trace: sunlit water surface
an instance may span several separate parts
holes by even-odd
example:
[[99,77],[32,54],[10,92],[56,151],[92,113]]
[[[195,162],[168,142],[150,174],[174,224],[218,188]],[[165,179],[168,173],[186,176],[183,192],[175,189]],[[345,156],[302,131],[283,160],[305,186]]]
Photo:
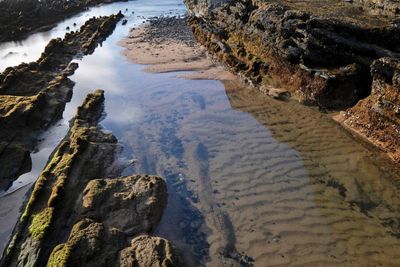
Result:
[[[107,116],[101,125],[114,133],[125,148],[121,158],[138,160],[135,167],[125,170],[126,175],[137,172],[161,175],[167,180],[169,189],[169,203],[161,223],[155,233],[169,239],[180,249],[188,265],[195,266],[205,264],[211,266],[250,265],[263,266],[286,265],[335,266],[398,266],[400,262],[399,254],[400,236],[400,208],[399,175],[385,158],[365,147],[344,132],[324,114],[292,102],[283,103],[269,98],[255,90],[234,82],[224,84],[217,81],[194,81],[177,78],[178,73],[150,74],[142,71],[143,67],[130,62],[123,57],[117,41],[128,33],[128,28],[142,22],[142,18],[165,14],[184,14],[184,8],[180,1],[153,1],[145,0],[113,4],[92,9],[86,14],[72,18],[48,33],[36,34],[19,46],[9,44],[0,49],[0,55],[12,50],[18,52],[8,64],[14,65],[22,60],[25,51],[31,51],[32,60],[37,58],[50,37],[62,35],[67,24],[80,23],[93,14],[108,14],[127,9],[126,14],[130,14],[128,27],[119,25],[113,35],[93,54],[78,62],[80,66],[71,79],[76,82],[72,101],[67,105],[63,119],[44,136],[37,153],[33,154],[33,171],[21,177],[0,200],[0,242],[6,242],[16,220],[23,197],[44,166],[48,156],[67,131],[69,121],[87,94],[97,88],[105,89]],[[41,46],[36,42],[43,39]]]

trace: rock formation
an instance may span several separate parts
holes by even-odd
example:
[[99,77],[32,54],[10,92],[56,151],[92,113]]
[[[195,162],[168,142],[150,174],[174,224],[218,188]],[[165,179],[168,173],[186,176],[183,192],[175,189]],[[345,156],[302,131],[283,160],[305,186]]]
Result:
[[55,23],[75,14],[89,7],[103,3],[110,3],[118,0],[87,0],[79,1],[57,0],[43,0],[39,1],[25,0],[2,0],[0,3],[0,42],[15,40],[21,39],[34,31],[46,30],[51,27],[53,27]]
[[360,101],[353,107],[348,110],[345,115],[345,124],[353,129],[355,129],[364,136],[384,149],[398,163],[400,163],[400,73],[400,59],[382,58],[374,62],[371,67],[371,74],[373,78],[372,89],[371,94],[366,98]]
[[99,43],[105,40],[113,31],[117,23],[124,15],[119,14],[106,17],[92,18],[81,27],[80,31],[67,33],[64,39],[55,39],[51,40],[38,60],[29,64],[23,63],[15,67],[8,67],[0,76],[0,161],[8,164],[3,164],[0,173],[0,189],[4,189],[7,185],[21,174],[30,170],[30,159],[29,154],[32,150],[39,134],[61,118],[66,103],[70,100],[74,83],[67,77],[72,75],[78,67],[77,63],[70,62],[78,56],[91,54]]
[[160,177],[140,175],[111,179],[96,179],[108,176],[108,168],[112,165],[119,150],[117,140],[112,134],[104,133],[97,124],[102,116],[104,98],[103,91],[98,90],[88,96],[78,110],[70,131],[58,148],[38,179],[31,195],[0,265],[5,266],[118,266],[120,261],[130,267],[129,262],[134,262],[144,267],[146,263],[160,261],[160,266],[179,266],[176,254],[169,242],[160,238],[148,237],[144,240],[133,241],[129,248],[129,242],[138,235],[150,233],[160,221],[167,199],[167,185]]
[[182,266],[182,264],[177,256],[176,257],[177,253],[173,247],[170,242],[162,238],[157,237],[153,237],[146,235],[141,235],[131,241],[131,246],[124,249],[120,252],[119,261],[119,266],[123,267],[138,266],[142,267],[153,266],[166,266],[164,267]]
[[[339,0],[329,1],[249,0],[232,1],[218,8],[208,9],[207,13],[198,13],[196,8],[201,8],[204,1],[185,0],[194,15],[190,19],[194,34],[199,42],[206,46],[211,55],[239,74],[262,91],[275,96],[277,91],[285,99],[291,96],[303,103],[329,109],[343,110],[356,105],[358,101],[375,94],[377,84],[375,72],[380,58],[400,58],[400,26],[398,12],[400,5],[399,1],[343,1]],[[399,138],[398,132],[399,122],[394,116],[395,112],[390,112],[385,116],[381,116],[379,120],[386,120],[388,124],[396,125],[385,129],[391,132],[390,136]],[[390,145],[384,145],[384,150],[399,150],[398,142],[389,141]],[[383,72],[392,72],[393,67],[380,64]],[[382,90],[394,90],[384,86],[379,94],[393,94]],[[392,95],[390,103],[399,103]],[[379,126],[369,128],[377,130]],[[368,136],[379,136],[371,133]]]

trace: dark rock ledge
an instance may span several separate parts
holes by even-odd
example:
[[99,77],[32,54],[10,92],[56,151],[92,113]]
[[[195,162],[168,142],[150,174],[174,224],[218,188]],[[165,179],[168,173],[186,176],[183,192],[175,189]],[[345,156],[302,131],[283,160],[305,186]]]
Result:
[[400,156],[396,156],[400,150],[399,141],[400,114],[398,110],[400,105],[398,77],[400,52],[400,19],[399,14],[400,2],[372,0],[346,2],[337,0],[327,1],[250,0],[228,1],[210,1],[219,7],[205,5],[206,1],[198,1],[186,0],[185,2],[193,14],[190,21],[196,39],[207,48],[211,55],[264,92],[271,95],[286,99],[290,96],[305,104],[318,106],[323,109],[340,110],[347,110],[347,119],[346,124],[389,154],[395,161],[399,162]]
[[117,23],[124,15],[118,14],[105,17],[92,18],[83,25],[79,31],[67,33],[63,39],[59,38],[51,40],[38,60],[29,64],[23,63],[15,67],[8,67],[0,76],[0,191],[5,188],[20,175],[30,170],[30,153],[34,148],[39,134],[48,128],[61,118],[66,103],[70,101],[74,84],[69,78],[78,67],[78,63],[70,63],[75,58],[93,53],[98,44],[105,40],[113,31]]
[[110,179],[102,179],[108,175],[108,168],[114,163],[118,147],[117,139],[111,134],[104,133],[97,124],[102,116],[104,99],[103,91],[99,90],[89,95],[79,108],[70,131],[58,148],[37,181],[3,258],[0,266],[142,266],[182,266],[172,245],[164,239],[147,235],[158,225],[167,201],[167,186],[163,179],[155,176],[139,175]]

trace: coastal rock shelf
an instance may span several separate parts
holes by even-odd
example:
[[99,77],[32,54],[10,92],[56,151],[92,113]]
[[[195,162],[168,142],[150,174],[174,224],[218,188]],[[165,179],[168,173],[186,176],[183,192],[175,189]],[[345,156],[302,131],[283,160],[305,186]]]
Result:
[[133,263],[142,266],[149,263],[165,266],[181,266],[173,246],[165,239],[146,236],[136,237],[141,234],[148,234],[154,229],[160,220],[167,201],[167,184],[160,178],[155,176],[139,175],[110,179],[96,179],[107,176],[119,150],[119,146],[116,139],[112,134],[104,133],[98,125],[103,113],[104,93],[99,90],[89,95],[78,110],[69,133],[54,153],[51,159],[35,184],[33,191],[19,222],[16,227],[13,238],[8,247],[0,265],[5,266],[63,266],[74,266],[83,264],[87,266],[129,266]]
[[[206,15],[199,15],[196,8],[200,8],[201,3],[188,0],[186,3],[195,15],[189,20],[197,40],[205,46],[214,57],[266,93],[284,99],[292,96],[303,103],[329,109],[340,110],[351,108],[359,101],[367,97],[376,91],[377,83],[374,71],[375,62],[381,58],[391,58],[395,60],[400,58],[400,27],[396,8],[389,8],[389,5],[371,5],[379,1],[365,1],[347,4],[343,1],[274,1],[248,0],[232,1],[217,8],[209,9]],[[393,87],[383,86],[378,94],[391,96],[385,98],[386,108],[392,110],[379,118],[394,126],[386,128],[392,140],[399,138],[398,126],[398,96],[390,92],[397,91],[395,84]],[[398,141],[387,141],[391,144],[381,145],[379,134],[368,134],[371,141],[387,152],[399,150]],[[384,15],[375,15],[362,6],[367,5],[375,10],[387,10]],[[381,72],[393,73],[391,64],[380,64]],[[400,3],[392,2],[392,6],[400,7]]]
[[20,175],[30,170],[30,158],[29,153],[34,149],[38,136],[61,118],[65,105],[71,99],[74,83],[67,77],[73,75],[78,67],[78,63],[70,63],[75,58],[93,53],[98,44],[104,41],[113,31],[116,25],[124,15],[120,14],[104,17],[92,18],[83,25],[79,31],[67,33],[64,39],[55,39],[51,40],[38,60],[29,64],[23,63],[15,67],[8,67],[0,76],[0,161],[2,168],[0,172],[0,189],[4,189],[15,179]]

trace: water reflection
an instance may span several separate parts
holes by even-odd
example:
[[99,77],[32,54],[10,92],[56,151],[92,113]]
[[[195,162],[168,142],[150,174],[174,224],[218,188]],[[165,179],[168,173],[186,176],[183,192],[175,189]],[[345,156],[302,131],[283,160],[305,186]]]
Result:
[[[398,265],[397,250],[399,243],[399,186],[392,183],[399,177],[386,162],[342,131],[324,115],[295,103],[283,103],[269,98],[252,89],[236,83],[222,84],[216,81],[192,81],[175,78],[180,73],[149,74],[141,71],[143,67],[131,63],[122,57],[116,42],[128,32],[128,27],[117,27],[115,33],[92,55],[79,60],[80,67],[72,78],[76,83],[72,100],[64,112],[64,119],[49,136],[45,137],[34,162],[35,171],[17,181],[12,190],[34,181],[50,150],[65,133],[69,120],[88,92],[98,88],[106,90],[106,117],[102,125],[113,132],[124,145],[124,158],[137,159],[137,165],[126,173],[141,172],[161,175],[167,179],[170,194],[168,207],[156,233],[171,240],[181,250],[190,266],[206,264],[211,266],[232,265],[339,265]],[[128,8],[137,12],[130,22],[130,27],[142,21],[137,15],[152,16],[168,12],[184,13],[180,1],[166,1],[144,0],[101,7],[108,12]],[[5,241],[18,215],[18,208],[28,187],[23,187],[0,200],[0,238]],[[24,45],[30,47],[32,40]]]
[[[9,42],[0,44],[0,72],[10,66],[14,66],[24,62],[37,61],[50,39],[64,36],[67,26],[74,30],[73,22],[77,24],[76,29],[82,25],[89,17],[114,14],[121,10],[128,20],[128,24],[124,26],[119,25],[111,36],[91,56],[77,61],[80,65],[76,74],[72,78],[76,83],[72,100],[67,106],[63,114],[63,119],[42,136],[36,151],[31,154],[33,164],[32,171],[21,176],[5,191],[0,193],[0,253],[7,242],[19,215],[19,210],[31,185],[35,181],[45,165],[49,156],[56,146],[68,131],[70,121],[74,115],[77,107],[81,104],[87,94],[97,88],[101,88],[107,91],[107,94],[119,95],[120,99],[124,99],[123,91],[118,91],[121,86],[121,81],[129,79],[129,75],[124,77],[119,68],[123,67],[118,62],[125,62],[125,65],[131,65],[120,54],[120,49],[117,43],[121,38],[126,36],[130,27],[135,27],[151,17],[162,15],[182,15],[185,11],[183,4],[178,0],[166,0],[161,2],[154,0],[138,0],[109,4],[91,8],[87,11],[62,22],[49,31],[33,34],[26,39],[18,42]],[[107,109],[110,119],[113,118],[116,124],[127,123],[135,120],[140,115],[140,111],[128,102],[124,100],[124,104],[114,102],[113,107]]]

